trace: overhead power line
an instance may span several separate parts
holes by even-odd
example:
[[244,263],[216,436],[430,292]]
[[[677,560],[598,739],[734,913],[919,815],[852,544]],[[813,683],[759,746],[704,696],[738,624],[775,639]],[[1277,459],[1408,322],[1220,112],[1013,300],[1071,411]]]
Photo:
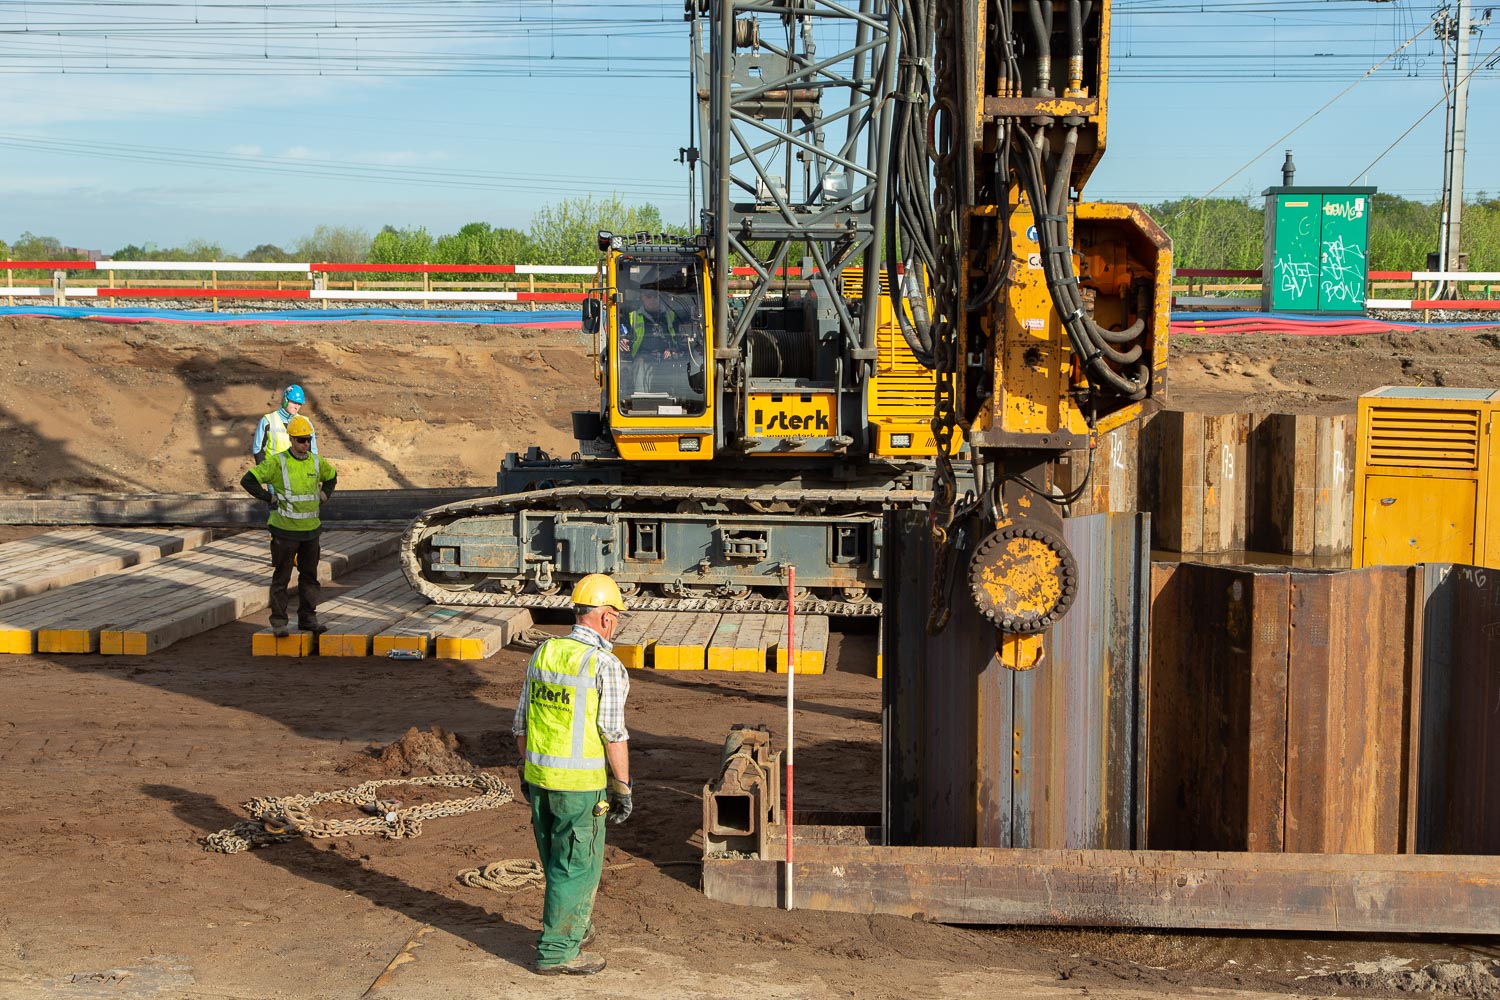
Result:
[[[508,172],[484,172],[374,164],[360,164],[313,158],[240,156],[169,147],[93,142],[0,133],[0,148],[139,162],[162,163],[255,173],[274,173],[342,180],[429,185],[453,188],[516,190],[550,193],[565,185],[585,189],[598,184],[590,177]],[[607,186],[634,194],[673,195],[682,193],[683,185],[619,176],[610,178]]]
[[[1413,132],[1420,124],[1436,110],[1447,102],[1448,96],[1444,94],[1420,116],[1399,136],[1362,170],[1355,174],[1355,179],[1350,181],[1351,185],[1364,176]],[[1464,76],[1465,80],[1471,79],[1477,70],[1500,54],[1500,45],[1499,44],[1475,64]]]
[[1346,95],[1385,64],[1393,59],[1430,29],[1430,24],[1424,26],[1384,58],[1328,101],[1293,127],[1266,146],[1220,182],[1191,204],[1175,214],[1172,221],[1203,202],[1255,163],[1268,152],[1274,149]]

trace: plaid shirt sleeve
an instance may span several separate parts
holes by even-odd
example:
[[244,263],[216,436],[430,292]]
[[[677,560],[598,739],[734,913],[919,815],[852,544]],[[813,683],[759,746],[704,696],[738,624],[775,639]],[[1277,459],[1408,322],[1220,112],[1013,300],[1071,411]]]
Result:
[[[512,729],[513,735],[519,737],[526,735],[526,725],[529,697],[529,684],[524,677],[513,720]],[[528,659],[527,669],[532,664]],[[534,651],[531,659],[535,658],[536,654]]]
[[600,650],[596,675],[597,684],[600,695],[598,725],[601,735],[605,742],[628,742],[629,734],[625,725],[625,705],[629,689],[628,674],[622,663],[612,653]]

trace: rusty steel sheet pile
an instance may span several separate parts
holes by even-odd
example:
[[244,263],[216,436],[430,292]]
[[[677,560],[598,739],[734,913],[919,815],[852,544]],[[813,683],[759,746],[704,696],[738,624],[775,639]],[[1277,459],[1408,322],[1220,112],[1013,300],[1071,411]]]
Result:
[[1414,569],[1424,612],[1419,618],[1421,648],[1420,695],[1416,740],[1418,756],[1416,850],[1421,853],[1500,854],[1500,570],[1430,563]]
[[[1075,519],[1068,537],[1085,584],[1069,617],[1049,635],[1044,662],[1026,673],[996,667],[993,634],[957,601],[953,625],[934,638],[915,628],[887,634],[885,685],[886,793],[881,827],[799,827],[794,872],[800,906],[850,912],[903,914],[948,922],[1424,933],[1492,933],[1500,919],[1500,730],[1500,573],[1446,564],[1327,572],[1147,562],[1147,521],[1127,514]],[[777,906],[783,874],[774,859],[705,860],[704,891],[714,899]],[[901,570],[887,612],[925,620],[933,572],[920,556],[920,523],[911,519],[888,532]],[[767,830],[766,841],[785,843],[780,826]]]

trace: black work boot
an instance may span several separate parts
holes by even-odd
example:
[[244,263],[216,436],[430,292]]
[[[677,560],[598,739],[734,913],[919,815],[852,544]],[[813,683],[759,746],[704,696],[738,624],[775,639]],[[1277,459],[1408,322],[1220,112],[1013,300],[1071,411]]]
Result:
[[606,966],[606,960],[597,954],[588,952],[580,952],[575,958],[568,962],[550,966],[538,966],[536,970],[537,974],[546,976],[559,975],[591,975],[602,971]]
[[315,635],[320,635],[328,632],[328,627],[316,621],[308,623],[299,623],[299,628],[303,631]]

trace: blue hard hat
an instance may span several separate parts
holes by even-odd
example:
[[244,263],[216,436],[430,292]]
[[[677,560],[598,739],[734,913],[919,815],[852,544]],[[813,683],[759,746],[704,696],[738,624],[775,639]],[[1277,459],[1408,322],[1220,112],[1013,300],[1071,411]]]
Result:
[[300,385],[296,384],[292,384],[286,388],[283,394],[283,403],[289,403],[304,404],[306,400],[304,391]]

